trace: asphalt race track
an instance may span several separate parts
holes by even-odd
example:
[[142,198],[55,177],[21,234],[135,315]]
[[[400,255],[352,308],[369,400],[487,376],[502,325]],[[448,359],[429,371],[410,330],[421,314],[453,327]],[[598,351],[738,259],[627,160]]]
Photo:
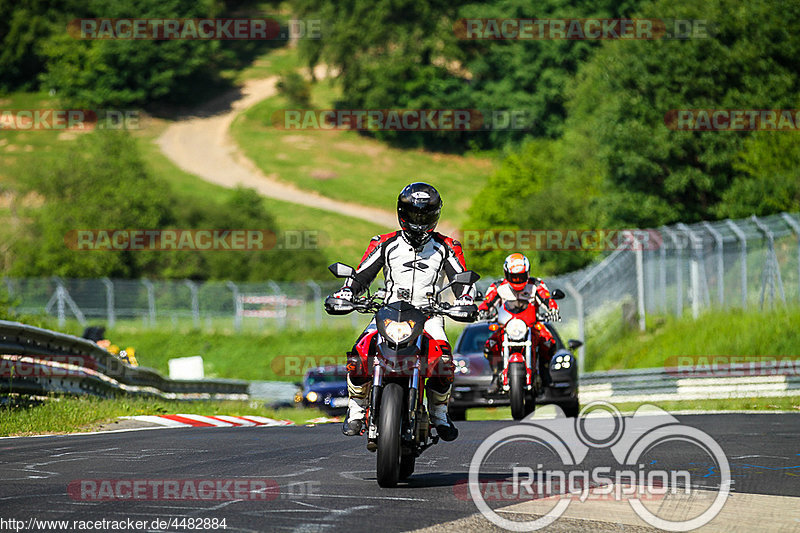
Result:
[[[365,438],[343,438],[338,423],[308,427],[163,429],[84,435],[0,439],[0,519],[32,520],[143,520],[189,518],[225,519],[225,531],[336,531],[359,532],[416,530],[461,519],[465,529],[491,530],[490,524],[479,516],[465,489],[470,461],[478,446],[493,432],[510,426],[511,422],[461,422],[459,440],[434,446],[419,458],[415,475],[395,489],[380,489],[375,482],[375,456],[365,449]],[[732,494],[743,493],[800,497],[800,414],[716,414],[677,416],[680,423],[704,430],[719,443],[731,464]],[[236,500],[228,497],[211,501],[131,498],[94,501],[95,493],[87,495],[76,488],[82,480],[213,480],[268,480],[269,492]],[[658,464],[677,468],[683,466],[692,471],[692,483],[712,490],[718,485],[719,477],[714,468],[689,458],[678,444],[673,451],[664,444]],[[513,465],[533,465],[529,454],[508,448],[506,454],[499,450],[481,480],[509,480]],[[604,523],[568,520],[551,525],[552,530],[639,531],[635,526],[615,526],[611,516]],[[585,463],[609,461],[609,454],[588,457]],[[141,530],[187,531],[186,525]],[[796,531],[800,529],[800,507],[795,507],[796,519]],[[515,502],[504,501],[490,504],[495,509]]]

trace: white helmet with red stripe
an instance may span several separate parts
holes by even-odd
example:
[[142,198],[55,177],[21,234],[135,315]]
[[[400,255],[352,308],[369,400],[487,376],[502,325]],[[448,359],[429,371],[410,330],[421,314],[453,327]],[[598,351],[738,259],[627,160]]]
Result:
[[527,283],[529,278],[530,266],[529,260],[522,253],[513,253],[506,258],[504,264],[504,272],[505,278],[514,289],[519,291],[523,289]]

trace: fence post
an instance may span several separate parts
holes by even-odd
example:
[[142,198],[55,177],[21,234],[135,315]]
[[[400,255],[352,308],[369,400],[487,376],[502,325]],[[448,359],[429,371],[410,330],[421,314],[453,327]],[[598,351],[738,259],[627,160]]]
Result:
[[312,289],[314,296],[315,321],[318,328],[322,326],[322,297],[321,288],[318,283],[310,280],[306,282]]
[[[661,299],[662,303],[661,308],[661,312],[667,313],[666,283],[666,245],[662,236],[660,247],[660,273],[661,295]],[[662,232],[665,233],[668,231],[666,227],[662,227]]]
[[113,282],[107,277],[100,279],[104,285],[106,289],[107,318],[108,327],[112,329],[115,325],[115,308],[114,289]]
[[[270,280],[268,284],[272,289],[276,296],[283,296],[284,298],[281,304],[278,308],[281,312],[279,314],[280,321],[281,327],[285,327],[287,320],[288,316],[288,311],[285,299],[287,297],[282,291],[279,285],[274,281]],[[279,301],[281,300],[279,297]]]
[[198,289],[197,284],[190,280],[184,280],[184,284],[190,289],[191,294],[191,298],[192,314],[194,327],[199,329],[200,325],[199,301],[198,294]]
[[734,221],[727,219],[725,222],[736,236],[740,242],[741,279],[742,306],[745,310],[747,306],[747,293],[748,289],[747,282],[747,238],[743,231],[736,225]]
[[242,324],[243,304],[240,297],[240,292],[238,287],[233,281],[226,281],[226,286],[232,291],[234,307],[234,328],[237,332],[241,331]]
[[46,305],[45,310],[48,314],[51,310],[54,303],[57,309],[58,324],[62,329],[65,325],[66,315],[66,306],[69,306],[78,321],[82,326],[86,326],[87,322],[83,313],[77,305],[72,299],[62,281],[57,275],[51,278],[56,284],[56,290]]
[[148,317],[151,327],[154,327],[156,322],[156,309],[155,302],[154,287],[151,281],[146,279],[142,279],[141,282],[146,288],[148,300]]
[[[685,232],[691,244],[690,269],[690,276],[692,291],[692,310],[693,318],[697,319],[699,315],[701,303],[708,303],[707,280],[705,274],[702,239],[697,236],[692,229],[688,227],[685,223],[679,223],[675,226]],[[703,279],[703,283],[701,286],[701,274]]]
[[764,234],[767,239],[768,248],[767,251],[767,256],[762,274],[762,286],[760,300],[761,309],[763,308],[766,286],[769,285],[771,303],[774,303],[774,297],[775,281],[777,280],[780,298],[785,304],[785,295],[779,266],[774,248],[774,236],[767,226],[760,221],[755,215],[752,215],[751,220],[760,232]]
[[636,245],[634,250],[635,256],[636,271],[637,291],[637,301],[639,317],[638,318],[638,322],[640,331],[646,331],[645,306],[644,283],[643,252],[641,245]]
[[578,360],[579,376],[583,375],[585,367],[586,340],[585,333],[585,324],[584,301],[582,294],[577,289],[570,281],[566,281],[565,287],[570,294],[576,301],[576,309],[578,317],[578,333],[579,339],[583,344],[578,349]]
[[800,300],[800,223],[790,215],[787,213],[782,213],[782,217],[785,221],[792,229],[797,236],[798,240],[798,297]]
[[717,276],[718,300],[721,307],[724,307],[724,240],[720,232],[715,229],[709,222],[705,221],[702,223],[706,229],[713,238],[714,238],[717,249]]
[[673,244],[674,249],[676,253],[675,257],[676,261],[676,316],[681,317],[683,310],[683,286],[681,261],[682,247],[674,231],[666,226],[662,228],[669,237]]

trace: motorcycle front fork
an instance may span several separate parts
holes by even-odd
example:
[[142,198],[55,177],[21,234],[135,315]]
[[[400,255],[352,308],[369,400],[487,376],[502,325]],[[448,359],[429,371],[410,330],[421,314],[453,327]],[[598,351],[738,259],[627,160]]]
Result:
[[[408,424],[403,423],[403,441],[413,441],[414,436],[418,429],[424,430],[417,436],[420,442],[424,442],[427,435],[427,426],[417,423],[418,408],[422,403],[423,394],[420,362],[418,358],[410,376],[408,399],[408,409],[409,417]],[[373,368],[372,396],[368,419],[368,447],[371,451],[375,448],[379,429],[377,425],[380,409],[383,386],[383,374],[384,370],[376,358]]]

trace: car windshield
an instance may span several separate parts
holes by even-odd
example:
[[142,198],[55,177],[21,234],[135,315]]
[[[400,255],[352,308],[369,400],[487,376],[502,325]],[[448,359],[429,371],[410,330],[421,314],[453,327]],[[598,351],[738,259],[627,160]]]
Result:
[[[490,335],[489,327],[489,323],[479,323],[466,327],[460,338],[456,349],[456,353],[463,354],[469,354],[482,353],[486,341]],[[549,323],[544,323],[556,341],[556,350],[564,349],[563,343],[554,326]]]
[[333,372],[324,374],[320,373],[311,374],[306,378],[306,382],[308,386],[309,386],[321,383],[328,383],[343,382],[344,378],[336,372]]
[[463,332],[455,352],[462,354],[469,354],[482,353],[484,348],[485,343],[490,334],[487,322],[468,326]]

